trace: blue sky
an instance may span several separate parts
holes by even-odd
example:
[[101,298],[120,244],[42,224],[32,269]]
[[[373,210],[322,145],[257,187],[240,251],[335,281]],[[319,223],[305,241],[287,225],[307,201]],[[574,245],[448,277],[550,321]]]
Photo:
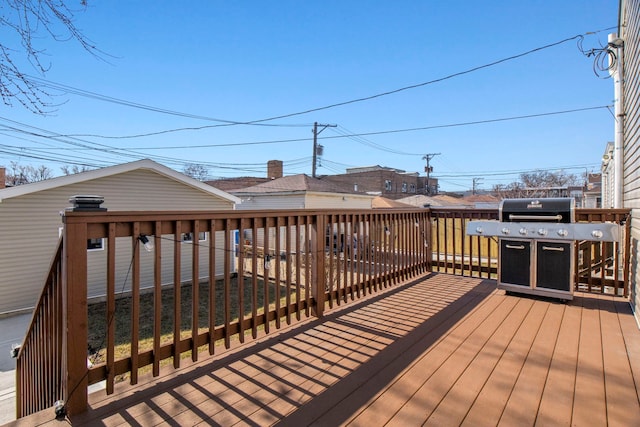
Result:
[[[98,167],[149,157],[180,171],[187,162],[207,165],[211,177],[266,176],[266,161],[274,159],[284,160],[284,174],[311,173],[312,123],[333,124],[319,135],[324,149],[317,174],[343,173],[346,167],[381,165],[424,174],[424,154],[439,153],[430,163],[443,191],[466,191],[477,177],[480,189],[517,180],[519,173],[538,169],[561,170],[583,176],[587,170],[598,172],[606,142],[613,140],[614,120],[607,106],[613,104],[613,80],[597,77],[593,71],[594,59],[583,56],[574,39],[512,60],[440,81],[376,98],[303,114],[295,114],[437,80],[583,34],[583,49],[601,48],[617,23],[617,0],[475,1],[186,1],[89,1],[88,9],[75,13],[75,23],[104,53],[101,60],[84,52],[75,42],[41,42],[51,66],[44,76],[27,67],[25,72],[51,82],[110,98],[114,102],[50,88],[54,102],[63,102],[52,114],[42,118],[17,105],[0,107],[0,163],[45,164],[59,174],[61,165],[78,163]],[[228,121],[245,123],[285,115],[292,116],[251,125],[216,126]],[[577,112],[506,121],[492,120],[585,109]],[[174,114],[127,106],[118,101],[147,106]],[[358,137],[345,136],[388,131],[396,132]],[[43,139],[43,130],[50,135],[78,135]],[[461,126],[447,126],[480,121],[494,122]]]

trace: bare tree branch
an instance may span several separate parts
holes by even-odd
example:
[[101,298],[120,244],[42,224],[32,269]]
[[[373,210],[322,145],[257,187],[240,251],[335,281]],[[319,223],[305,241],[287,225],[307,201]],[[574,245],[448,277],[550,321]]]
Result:
[[[39,74],[43,75],[51,68],[51,64],[44,63],[42,59],[47,50],[39,48],[38,42],[46,38],[56,41],[65,41],[74,40],[80,44],[84,50],[99,58],[102,53],[74,24],[74,11],[67,6],[68,0],[3,0],[0,6],[0,26],[3,30],[3,37],[0,41],[0,96],[5,105],[12,107],[15,101],[32,112],[45,115],[52,112],[58,105],[51,102],[51,96],[42,85],[30,80],[28,75],[22,70],[24,64],[28,63]],[[87,6],[86,0],[76,0],[83,9]]]
[[208,168],[201,164],[190,163],[184,166],[183,171],[184,174],[192,178],[202,181],[206,180],[208,176],[209,172]]

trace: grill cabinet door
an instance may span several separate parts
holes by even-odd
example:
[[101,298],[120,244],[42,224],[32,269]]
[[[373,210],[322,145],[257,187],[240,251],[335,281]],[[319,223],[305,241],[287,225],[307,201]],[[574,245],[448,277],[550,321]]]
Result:
[[512,240],[500,239],[500,247],[499,280],[501,283],[518,285],[529,287],[531,282],[531,241]]
[[571,291],[571,270],[572,262],[571,247],[572,243],[566,242],[560,242],[538,241],[536,249],[537,253],[536,282],[536,287],[541,288],[546,288],[564,291]]

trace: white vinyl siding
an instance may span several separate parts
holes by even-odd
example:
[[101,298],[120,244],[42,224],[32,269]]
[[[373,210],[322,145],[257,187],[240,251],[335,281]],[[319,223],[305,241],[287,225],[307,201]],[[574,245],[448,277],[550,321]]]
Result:
[[624,40],[624,105],[625,109],[624,136],[624,179],[623,202],[625,208],[632,208],[631,253],[631,262],[632,268],[630,280],[631,295],[630,300],[637,320],[640,325],[640,314],[638,310],[640,303],[639,285],[640,281],[640,270],[632,266],[638,265],[640,254],[640,198],[640,0],[627,0],[620,3],[624,6],[624,14],[620,19],[627,24],[620,35]]
[[263,194],[255,196],[250,196],[238,195],[242,200],[241,204],[237,205],[236,210],[264,210],[273,209],[290,210],[305,209],[305,201],[304,194],[300,193],[301,194],[289,194],[285,195],[275,194]]
[[[4,313],[29,309],[35,305],[42,288],[58,241],[59,229],[62,225],[61,212],[72,205],[68,200],[71,196],[81,194],[93,194],[103,196],[105,200],[103,206],[112,211],[167,210],[221,210],[234,208],[233,202],[197,189],[147,169],[139,169],[128,172],[5,199],[0,202],[0,313]],[[92,251],[87,254],[92,257],[106,256],[104,251]],[[93,271],[93,275],[97,277],[104,273]]]

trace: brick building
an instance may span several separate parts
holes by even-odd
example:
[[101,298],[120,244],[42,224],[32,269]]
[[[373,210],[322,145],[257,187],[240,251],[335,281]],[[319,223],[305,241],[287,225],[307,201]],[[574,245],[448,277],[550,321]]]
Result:
[[376,165],[374,166],[352,168],[346,169],[346,173],[342,174],[321,176],[320,179],[337,184],[354,192],[361,193],[378,194],[390,199],[398,199],[417,194],[437,194],[438,186],[438,180],[434,178],[429,178],[429,186],[427,186],[427,178],[423,176],[419,176],[418,172],[409,172],[393,168]]

